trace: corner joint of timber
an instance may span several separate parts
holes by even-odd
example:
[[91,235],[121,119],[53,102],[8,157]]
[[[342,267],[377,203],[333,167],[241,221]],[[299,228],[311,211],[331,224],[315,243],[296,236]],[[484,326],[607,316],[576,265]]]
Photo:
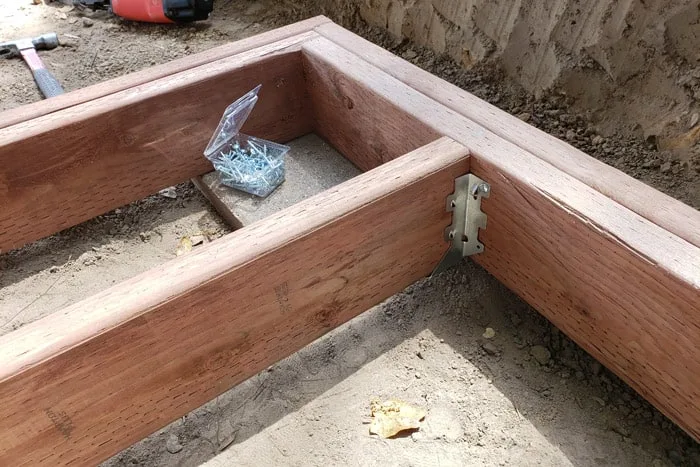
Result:
[[478,177],[472,174],[468,174],[455,179],[455,192],[448,196],[446,202],[446,210],[453,213],[452,218],[452,224],[445,229],[444,238],[451,245],[431,275],[435,275],[455,265],[465,257],[484,252],[484,246],[478,239],[479,229],[486,229],[487,217],[481,210],[481,199],[490,197],[490,185]]

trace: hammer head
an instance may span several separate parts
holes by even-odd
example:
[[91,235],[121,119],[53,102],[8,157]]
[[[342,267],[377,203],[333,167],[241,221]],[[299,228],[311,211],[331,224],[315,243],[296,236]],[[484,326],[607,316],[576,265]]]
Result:
[[45,49],[47,50],[55,48],[60,44],[56,33],[47,33],[35,38],[27,38],[0,43],[0,57],[10,58],[19,55],[22,50],[34,48],[35,49]]

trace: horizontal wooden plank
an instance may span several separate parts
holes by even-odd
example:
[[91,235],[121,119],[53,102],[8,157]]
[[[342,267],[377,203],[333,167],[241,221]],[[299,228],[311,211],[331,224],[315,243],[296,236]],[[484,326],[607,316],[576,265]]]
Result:
[[226,106],[258,84],[263,85],[258,103],[244,129],[260,137],[284,141],[306,134],[312,129],[299,50],[300,44],[314,36],[312,31],[233,56],[18,124],[0,130],[0,229],[0,253],[51,234],[210,170],[211,166],[202,153]]
[[323,15],[311,18],[234,42],[222,45],[218,47],[135,72],[67,93],[56,97],[0,112],[0,129],[9,126],[99,98],[134,87],[234,55],[285,39],[311,30],[315,27],[331,21]]
[[356,54],[380,69],[508,141],[524,149],[628,208],[700,248],[700,212],[685,204],[595,159],[566,143],[532,126],[486,102],[458,87],[446,82],[333,23],[326,23],[315,28],[319,33]]
[[491,183],[491,197],[481,205],[488,217],[488,227],[481,236],[487,252],[474,258],[500,280],[525,299],[594,356],[615,372],[694,437],[700,438],[700,328],[700,249],[614,201],[570,175],[489,131],[453,110],[436,102],[326,38],[318,38],[303,44],[304,67],[317,83],[334,90],[340,100],[352,100],[358,86],[391,102],[435,130],[462,143],[470,149],[472,172]]
[[439,137],[439,133],[412,115],[403,111],[394,103],[368,90],[360,83],[345,79],[342,70],[333,75],[332,79],[323,79],[315,67],[304,67],[311,104],[315,132],[327,140],[347,158],[362,170],[369,170],[406,153]]
[[469,171],[467,149],[449,139],[442,139],[215,241],[191,253],[0,338],[0,465],[25,465],[94,464],[143,437],[258,372],[431,272],[447,248],[441,234],[450,221],[443,202],[453,189],[455,178]]

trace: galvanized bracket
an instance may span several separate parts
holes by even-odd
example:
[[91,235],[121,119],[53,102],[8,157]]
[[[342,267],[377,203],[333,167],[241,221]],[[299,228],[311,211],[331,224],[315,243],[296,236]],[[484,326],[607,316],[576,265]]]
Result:
[[468,174],[455,179],[455,189],[453,194],[447,197],[446,210],[453,213],[451,225],[446,228],[444,235],[446,241],[450,243],[450,247],[431,275],[435,275],[458,263],[465,257],[483,252],[485,247],[478,239],[478,230],[486,228],[487,217],[481,210],[481,199],[490,196],[490,185],[478,177],[472,174]]

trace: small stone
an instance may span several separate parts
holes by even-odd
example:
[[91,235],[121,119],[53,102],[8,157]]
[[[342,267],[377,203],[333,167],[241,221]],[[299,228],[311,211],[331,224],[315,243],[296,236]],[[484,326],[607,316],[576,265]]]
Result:
[[592,138],[592,144],[597,145],[599,145],[603,143],[604,142],[604,138],[602,136],[598,135],[596,135],[596,136]]
[[[62,47],[73,48],[78,47],[79,43],[79,39],[75,38],[75,36],[63,34],[60,38],[59,42]],[[77,22],[78,19],[75,17],[71,17],[68,22]]]
[[559,120],[563,123],[565,123],[570,124],[575,122],[576,121],[576,117],[568,114],[562,114],[559,116]]
[[149,234],[145,232],[141,232],[140,231],[139,236],[142,242],[145,242],[150,238],[150,234]]
[[528,122],[531,118],[531,114],[528,112],[523,112],[519,114],[516,117],[525,122]]
[[693,113],[690,119],[688,126],[689,129],[695,127],[700,119],[700,114],[696,113]]
[[539,364],[544,366],[549,362],[551,358],[551,354],[549,350],[543,346],[538,345],[531,347],[530,352],[532,356]]
[[408,49],[403,55],[404,59],[409,60],[411,60],[417,57],[417,53],[413,50],[412,49]]
[[166,188],[159,191],[158,194],[161,196],[172,199],[176,199],[177,197],[177,192],[175,187],[171,185],[171,187]]
[[591,398],[598,403],[601,407],[604,407],[606,405],[605,401],[601,398],[594,396]]
[[83,17],[82,21],[82,25],[87,28],[88,27],[92,27],[94,23],[90,18],[84,17]]
[[566,132],[566,139],[570,141],[574,141],[576,138],[576,133],[572,130],[571,129]]
[[416,354],[417,357],[421,359],[424,359],[424,356],[421,351],[417,351]]
[[613,420],[610,426],[610,430],[619,434],[624,437],[629,437],[630,435],[630,431],[623,425],[618,421],[617,420]]
[[95,264],[95,257],[89,252],[84,252],[78,259],[78,260],[87,266],[91,266],[91,265]]
[[49,273],[57,273],[59,271],[59,267],[57,266],[53,266],[49,269]]
[[421,374],[419,373],[415,373],[414,377],[417,379],[421,379]]
[[495,330],[493,328],[487,327],[482,335],[483,338],[488,339],[492,339],[496,334]]
[[493,343],[489,342],[484,342],[481,346],[486,353],[490,355],[494,356],[498,354],[498,349]]
[[671,162],[664,162],[660,167],[660,172],[664,174],[665,174],[671,171]]
[[180,452],[183,448],[183,447],[180,443],[178,438],[176,434],[171,434],[168,438],[166,444],[166,449],[169,453],[174,454]]
[[[207,238],[203,235],[192,235],[190,238],[191,241],[193,246],[197,246],[203,244]],[[399,320],[399,325],[401,321],[402,320]]]

